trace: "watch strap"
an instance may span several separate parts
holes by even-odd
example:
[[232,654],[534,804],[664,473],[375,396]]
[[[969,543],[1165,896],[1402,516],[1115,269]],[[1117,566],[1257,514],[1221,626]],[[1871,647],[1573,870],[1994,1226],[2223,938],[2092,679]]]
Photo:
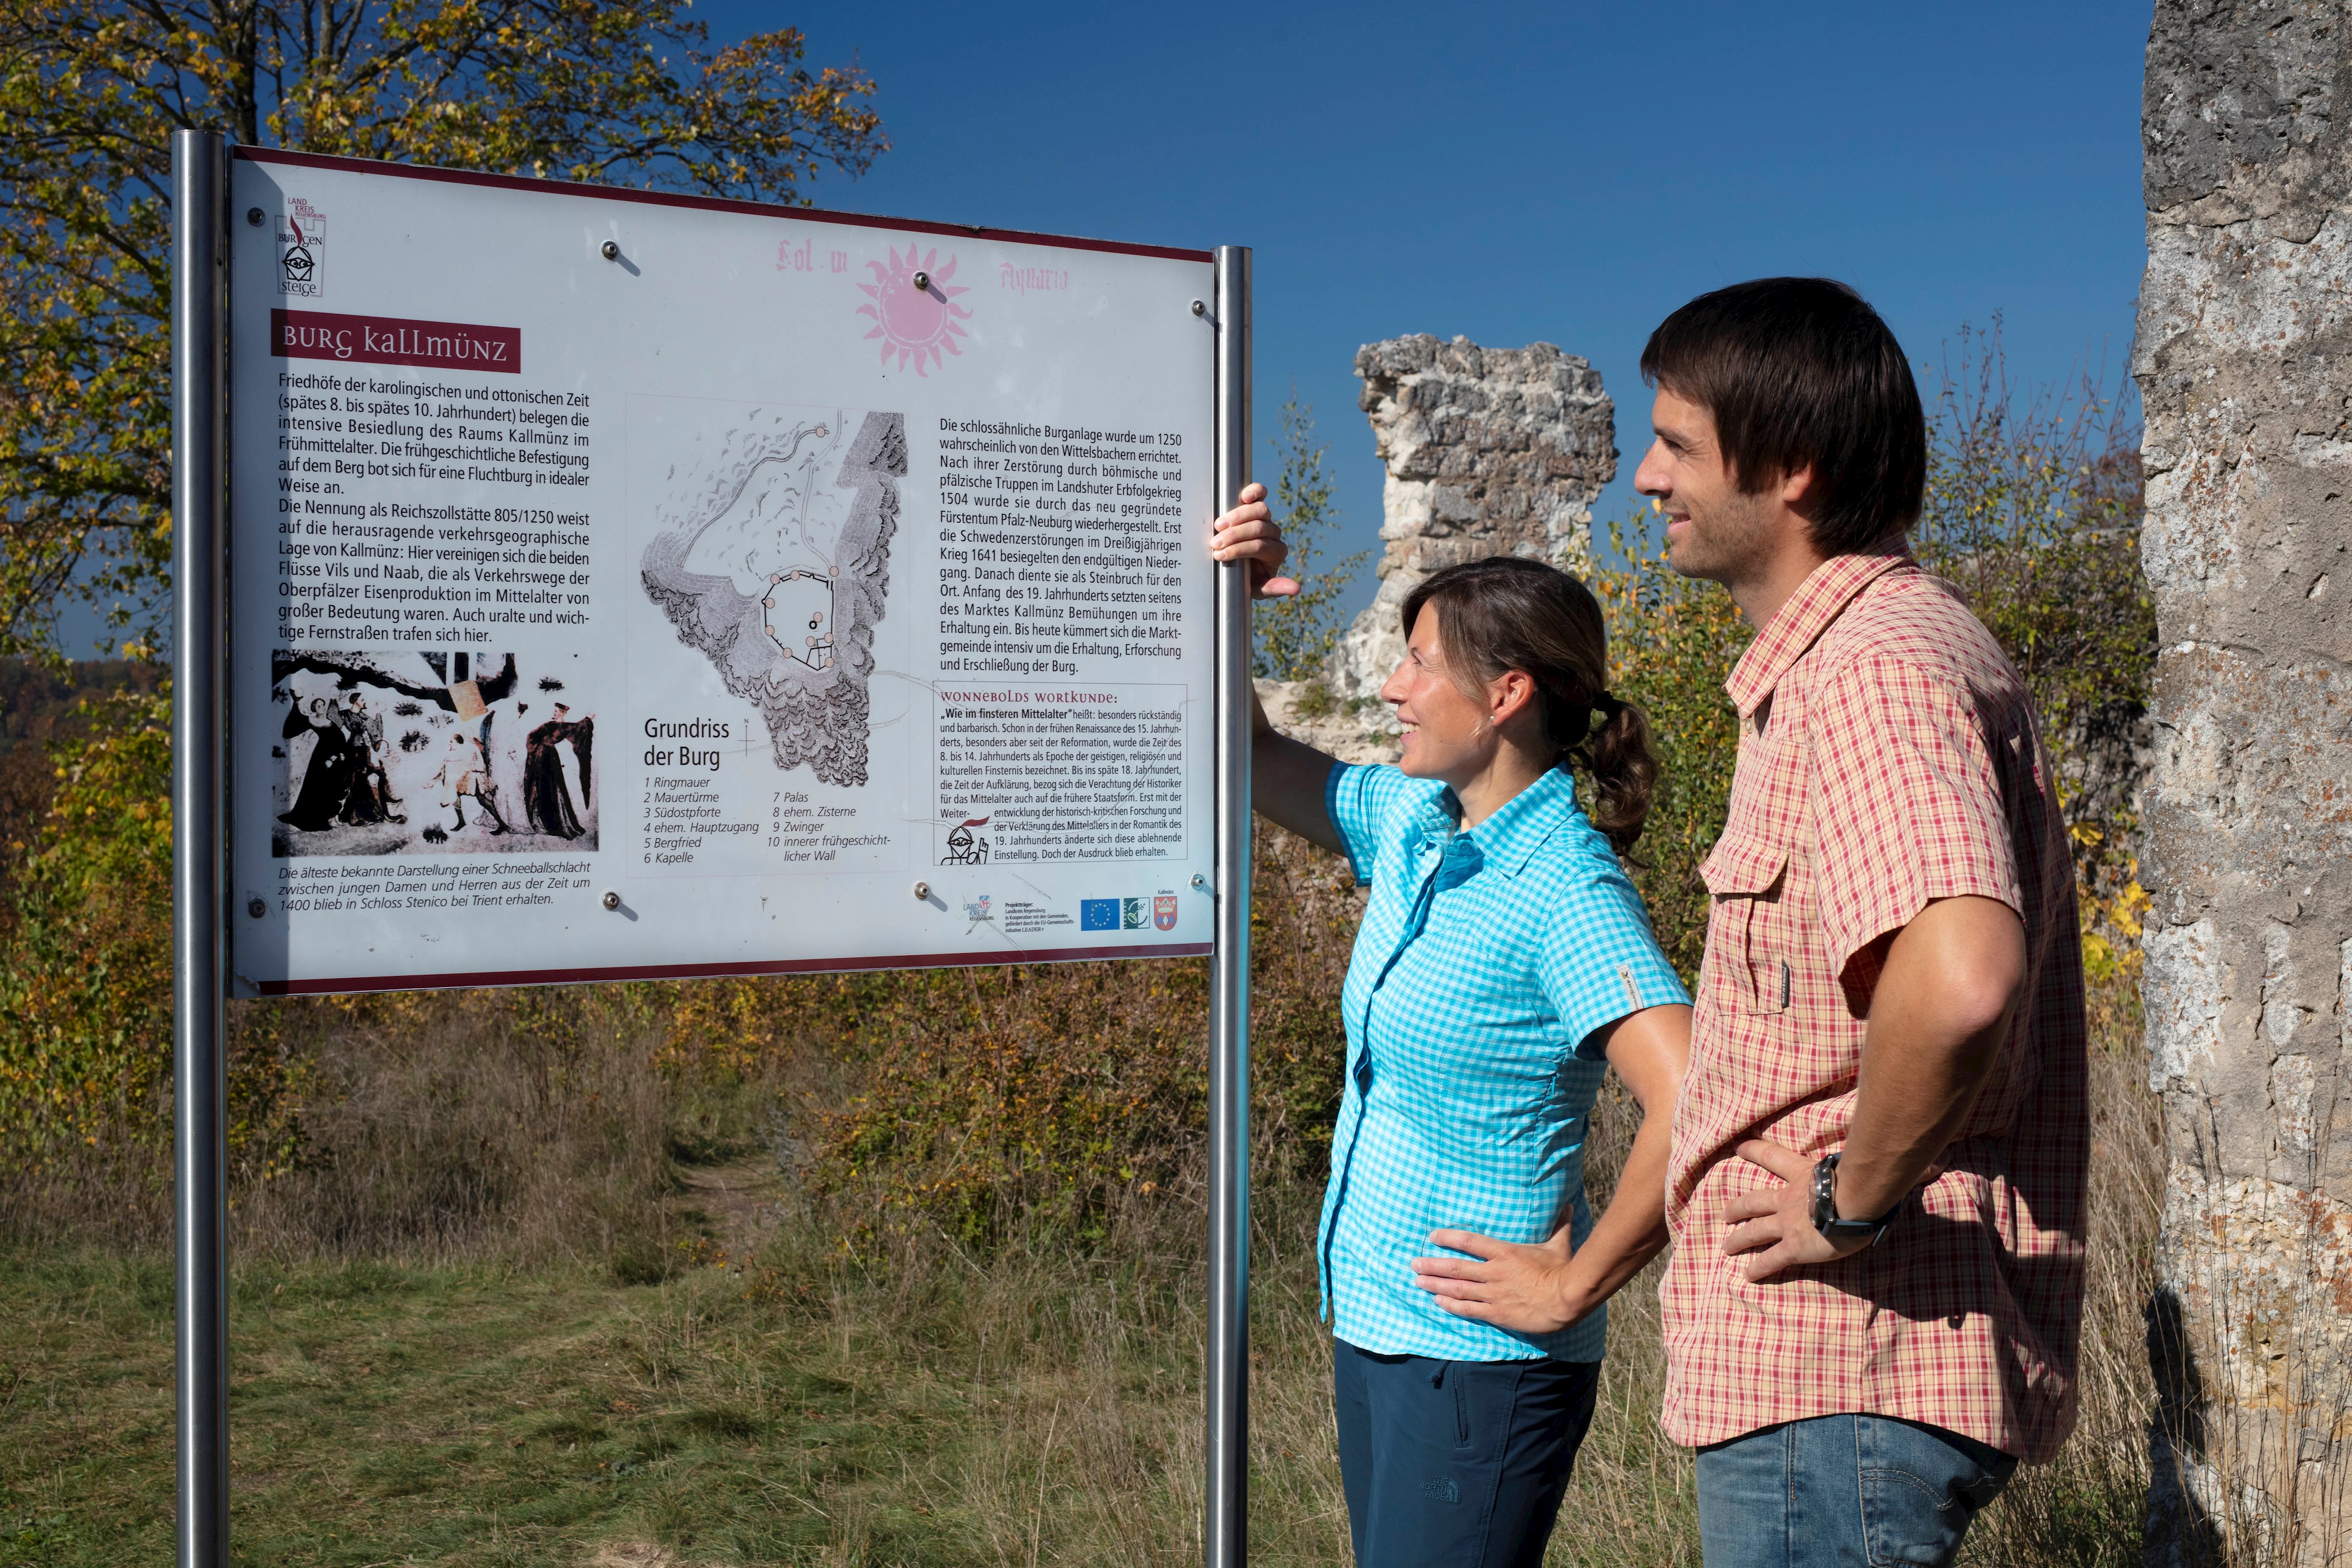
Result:
[[1874,1243],[1901,1212],[1900,1201],[1883,1216],[1870,1219],[1848,1219],[1839,1217],[1835,1203],[1835,1175],[1842,1151],[1824,1155],[1814,1168],[1811,1198],[1811,1219],[1815,1228],[1827,1239],[1838,1242],[1862,1240],[1866,1245]]

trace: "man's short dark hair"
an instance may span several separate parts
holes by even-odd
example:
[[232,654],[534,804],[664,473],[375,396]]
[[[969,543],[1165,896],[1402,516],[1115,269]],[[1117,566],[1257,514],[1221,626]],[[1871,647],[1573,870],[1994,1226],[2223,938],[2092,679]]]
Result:
[[1757,494],[1801,467],[1812,470],[1808,506],[1814,547],[1830,555],[1862,552],[1907,529],[1921,508],[1926,472],[1926,423],[1914,375],[1893,333],[1854,289],[1829,278],[1776,277],[1741,283],[1703,295],[1673,312],[1652,334],[1640,359],[1643,381],[1709,409],[1730,476],[1744,494]]

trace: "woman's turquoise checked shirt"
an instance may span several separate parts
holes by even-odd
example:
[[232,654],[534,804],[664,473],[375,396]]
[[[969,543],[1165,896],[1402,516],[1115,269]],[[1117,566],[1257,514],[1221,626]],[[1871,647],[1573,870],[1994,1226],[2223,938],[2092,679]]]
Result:
[[1339,1339],[1365,1350],[1451,1360],[1600,1359],[1605,1347],[1603,1312],[1556,1334],[1517,1334],[1448,1313],[1413,1282],[1412,1259],[1435,1253],[1430,1232],[1453,1226],[1521,1243],[1546,1240],[1568,1214],[1580,1247],[1592,1225],[1581,1177],[1589,1116],[1606,1066],[1592,1034],[1627,1013],[1690,999],[1654,939],[1644,905],[1606,841],[1578,807],[1570,774],[1555,768],[1469,832],[1456,830],[1456,802],[1444,784],[1409,778],[1395,768],[1334,765],[1327,787],[1328,809],[1370,895],[1342,992],[1349,1067],[1318,1239],[1326,1315]]

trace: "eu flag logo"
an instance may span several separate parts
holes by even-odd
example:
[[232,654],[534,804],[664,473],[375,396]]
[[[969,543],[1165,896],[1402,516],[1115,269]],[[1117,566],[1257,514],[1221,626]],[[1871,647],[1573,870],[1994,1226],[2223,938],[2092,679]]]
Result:
[[1080,928],[1085,931],[1120,929],[1121,900],[1112,899],[1082,899],[1080,906]]

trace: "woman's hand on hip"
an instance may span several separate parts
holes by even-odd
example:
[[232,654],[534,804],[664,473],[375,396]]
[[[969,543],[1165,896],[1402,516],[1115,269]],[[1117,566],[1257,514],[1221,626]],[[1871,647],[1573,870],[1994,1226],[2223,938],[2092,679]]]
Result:
[[1211,547],[1212,559],[1220,563],[1246,561],[1254,599],[1278,598],[1298,594],[1301,585],[1294,579],[1277,575],[1287,556],[1287,547],[1265,501],[1266,489],[1254,482],[1242,489],[1237,506],[1219,517],[1213,525]]
[[1571,1251],[1568,1228],[1563,1226],[1549,1241],[1539,1244],[1512,1243],[1465,1230],[1442,1228],[1431,1234],[1430,1244],[1472,1257],[1423,1257],[1413,1260],[1414,1283],[1435,1297],[1444,1311],[1517,1333],[1549,1333],[1568,1327],[1588,1313],[1591,1304],[1577,1300],[1569,1283]]

